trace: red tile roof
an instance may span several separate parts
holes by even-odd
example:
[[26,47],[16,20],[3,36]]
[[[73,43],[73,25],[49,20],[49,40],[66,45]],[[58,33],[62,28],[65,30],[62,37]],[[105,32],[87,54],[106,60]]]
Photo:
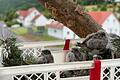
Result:
[[20,10],[16,12],[21,16],[25,17],[29,15],[29,14],[35,10],[37,10],[35,8],[31,8],[27,10]]
[[61,29],[65,26],[63,24],[57,21],[52,21],[51,23],[47,25],[48,27],[53,28]]
[[29,11],[25,10],[19,10],[18,13],[20,16],[26,17],[29,13]]
[[87,13],[99,24],[102,25],[107,18],[108,18],[111,13],[112,15],[112,12],[100,11],[102,12],[91,12]]

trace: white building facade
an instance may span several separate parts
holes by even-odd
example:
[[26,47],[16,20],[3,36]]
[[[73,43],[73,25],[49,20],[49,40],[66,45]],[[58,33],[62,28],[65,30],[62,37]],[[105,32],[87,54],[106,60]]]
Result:
[[95,21],[100,25],[101,25],[104,30],[108,33],[112,33],[117,35],[120,36],[120,22],[119,21],[112,12],[100,11],[102,12],[89,12],[88,14],[92,16]]
[[33,21],[33,25],[36,26],[46,26],[46,25],[48,21],[48,19],[43,15],[41,15]]
[[17,11],[18,16],[19,14],[19,18],[16,20],[23,25],[25,27],[38,26],[45,26],[47,22],[48,21],[46,17],[42,14],[35,8],[31,8],[27,10],[21,10]]
[[111,33],[116,34],[120,36],[120,24],[116,17],[112,14],[104,21],[103,25],[102,23],[102,27],[105,31],[106,30],[107,33]]
[[115,2],[120,2],[120,0],[115,0]]
[[47,25],[48,27],[48,35],[52,36],[56,38],[63,39],[79,39],[79,37],[71,30],[65,26],[63,24],[56,21],[51,22],[53,23]]

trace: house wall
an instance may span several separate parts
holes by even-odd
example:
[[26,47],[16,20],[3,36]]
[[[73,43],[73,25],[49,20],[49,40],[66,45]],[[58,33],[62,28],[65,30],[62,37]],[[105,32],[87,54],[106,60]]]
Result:
[[24,17],[20,16],[19,16],[17,20],[19,23],[23,23],[24,19]]
[[31,19],[30,20],[30,21],[33,20],[34,17],[40,14],[39,11],[35,10],[33,11],[29,14],[27,18]]
[[79,39],[79,38],[73,31],[66,27],[64,27],[63,34],[63,39]]
[[115,2],[120,2],[120,0],[115,0]]
[[30,27],[31,23],[30,19],[28,18],[30,17],[26,17],[23,22],[23,26],[26,27]]
[[50,28],[48,28],[48,35],[61,39],[63,39],[63,29]]
[[31,22],[34,17],[40,14],[37,10],[32,11],[27,17],[26,16],[23,22],[23,26],[27,27],[31,27],[30,26],[32,23]]
[[112,14],[111,14],[102,25],[104,27],[101,27],[105,30],[106,30],[107,33],[112,33],[116,34],[120,36],[120,24],[116,17]]
[[79,37],[78,36],[74,34],[75,33],[68,28],[66,27],[61,28],[63,29],[52,28],[48,28],[48,35],[61,39],[79,39]]
[[47,20],[48,22],[47,18],[42,15],[34,21],[34,25],[37,26],[46,26]]

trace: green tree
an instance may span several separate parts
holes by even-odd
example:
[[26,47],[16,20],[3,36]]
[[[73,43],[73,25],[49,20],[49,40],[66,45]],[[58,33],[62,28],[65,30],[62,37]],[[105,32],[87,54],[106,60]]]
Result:
[[19,16],[17,15],[15,10],[8,10],[5,14],[0,16],[0,20],[5,22],[6,23],[8,27],[12,27],[10,26],[13,25],[17,23],[17,22],[13,20],[15,19]]
[[86,0],[77,0],[77,3],[83,5],[88,5],[90,3]]
[[100,6],[100,11],[107,11],[107,4],[105,2],[104,4]]

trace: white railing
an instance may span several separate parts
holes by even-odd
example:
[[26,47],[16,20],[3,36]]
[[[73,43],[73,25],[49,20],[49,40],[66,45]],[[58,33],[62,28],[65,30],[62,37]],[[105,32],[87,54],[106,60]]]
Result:
[[70,70],[85,69],[90,69],[91,67],[91,65],[92,61],[86,61],[82,62],[75,62],[60,64],[48,64],[32,65],[21,66],[11,67],[1,67],[0,70],[0,80],[89,80],[89,77],[88,76],[82,77],[66,78],[60,78],[60,73],[63,71]]
[[110,60],[105,60],[101,61],[101,80],[120,80],[120,59],[108,59]]
[[[23,50],[23,55],[26,54],[31,54],[36,57],[38,57],[38,55],[40,55],[42,50],[48,47],[53,46],[64,45],[65,43],[65,41],[61,40],[59,41],[49,41],[45,42],[47,41],[37,42],[25,42],[17,44],[22,46],[18,47],[22,50]],[[51,51],[54,58],[54,62],[56,63],[60,63],[64,62],[64,59],[65,55],[63,50],[62,49],[62,48],[57,49],[59,48],[55,49],[57,48],[53,49],[50,49],[50,51]],[[6,51],[4,50],[0,47],[0,66],[2,66],[1,61],[2,63],[2,54],[3,54],[7,55]],[[70,43],[70,44],[74,44],[77,43],[75,42],[79,40],[72,40]],[[2,50],[2,53],[1,52]]]
[[[24,66],[8,67],[1,67],[0,70],[0,80],[89,80],[89,76],[82,76],[76,77],[64,78],[60,78],[60,73],[64,71],[71,70],[86,69],[90,69],[93,62],[94,61],[84,61],[80,62],[72,62],[68,63],[56,64],[45,64],[29,65]],[[120,80],[120,59],[110,59],[108,60],[101,60],[101,80]]]
[[[50,64],[34,65],[21,66],[13,67],[1,67],[0,70],[0,80],[85,80],[89,80],[89,76],[83,76],[85,77],[79,76],[81,77],[64,78],[60,78],[60,72],[63,71],[69,70],[84,69],[90,69],[92,64],[92,61],[82,62],[68,63],[64,63],[64,57],[65,55],[63,51],[61,50],[57,51],[52,51],[52,53],[54,57],[55,63],[57,64]],[[101,80],[120,80],[120,59],[110,59],[108,60],[101,60]],[[23,54],[30,54],[39,55],[37,54],[41,53],[41,49],[45,47],[38,44],[33,46],[32,44],[32,47],[29,43],[29,45],[21,47],[19,48],[23,50]],[[57,75],[53,78],[55,79],[50,78],[51,76],[52,75]],[[63,64],[58,64],[61,63]],[[13,79],[14,78],[16,79]],[[34,78],[36,79],[33,79]]]
[[[23,50],[23,54],[27,54],[25,53],[30,54],[32,53],[34,56],[40,55],[38,54],[42,52],[40,51],[44,49],[47,47],[51,46],[64,45],[64,41],[58,41],[60,42],[56,41],[54,42],[52,41],[46,42],[42,41],[44,42],[29,42],[19,44],[23,46],[18,47],[22,50]],[[56,51],[58,51],[57,49]]]
[[[40,47],[52,46],[63,45],[65,44],[65,40],[59,40],[55,41],[47,41],[33,42],[23,42],[18,44],[23,45],[21,48],[27,48]],[[76,44],[77,41],[83,41],[83,39],[78,39],[80,40],[72,40],[71,39],[70,44]]]
[[[82,76],[76,77],[62,78],[60,77],[60,73],[64,71],[71,70],[86,69],[90,69],[93,62],[94,61],[85,61],[81,62],[72,62],[68,63],[56,64],[46,64],[30,65],[23,66],[9,67],[1,67],[0,70],[0,80],[89,80],[89,76]],[[101,80],[120,80],[120,59],[112,59],[108,60],[102,60],[101,63]]]
[[[41,53],[42,50],[45,49],[49,49],[46,47],[58,45],[63,45],[64,43],[64,41],[56,42],[58,41],[54,42],[50,42],[52,41],[45,43],[47,42],[34,42],[22,43],[18,44],[22,46],[18,47],[23,51],[22,55],[24,55],[28,54],[29,55],[30,54],[34,56],[34,57],[38,57]],[[64,50],[63,52],[62,48],[59,48],[55,49],[57,48],[54,49],[50,48],[50,50],[54,58],[54,62],[56,63],[60,63],[64,62]],[[0,48],[0,65],[1,67],[2,58],[2,54],[7,55],[8,55],[5,49]]]

